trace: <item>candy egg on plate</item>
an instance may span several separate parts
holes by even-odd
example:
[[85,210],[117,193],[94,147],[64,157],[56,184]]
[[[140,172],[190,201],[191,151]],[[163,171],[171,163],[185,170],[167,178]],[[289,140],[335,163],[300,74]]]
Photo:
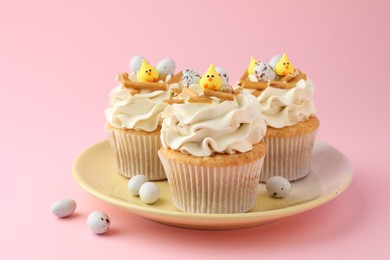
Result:
[[146,203],[149,204],[155,203],[158,199],[160,195],[160,190],[158,186],[155,183],[151,182],[147,182],[143,184],[142,185],[139,190],[139,195],[141,200]]
[[280,176],[271,176],[266,182],[266,188],[269,195],[276,198],[283,198],[287,196],[291,192],[291,188],[292,188],[291,184],[287,179]]
[[131,178],[128,182],[128,186],[127,186],[129,191],[132,195],[137,196],[139,195],[139,190],[141,186],[145,183],[149,181],[148,177],[144,175],[140,174],[132,177]]

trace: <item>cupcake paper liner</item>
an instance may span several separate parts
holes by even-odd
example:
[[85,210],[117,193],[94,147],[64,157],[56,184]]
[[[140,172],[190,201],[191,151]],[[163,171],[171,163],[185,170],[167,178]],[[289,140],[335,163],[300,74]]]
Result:
[[269,137],[265,136],[264,140],[266,144],[267,154],[266,154],[260,178],[260,182],[266,182],[269,177],[276,176],[282,176],[290,181],[297,180],[306,176],[311,172],[311,162],[312,152],[315,141],[317,130],[313,131],[313,132],[302,135],[287,137]]
[[160,152],[158,152],[166,173],[174,205],[181,211],[195,213],[242,213],[251,210],[254,206],[256,202],[257,188],[264,156],[254,162],[239,166],[217,167],[197,166],[181,163],[168,159]]
[[106,127],[106,129],[111,146],[115,156],[117,172],[125,177],[130,178],[138,174],[146,175],[151,180],[160,180],[167,179],[164,170],[157,153],[161,147],[160,134],[152,135],[139,135],[135,134],[111,127]]

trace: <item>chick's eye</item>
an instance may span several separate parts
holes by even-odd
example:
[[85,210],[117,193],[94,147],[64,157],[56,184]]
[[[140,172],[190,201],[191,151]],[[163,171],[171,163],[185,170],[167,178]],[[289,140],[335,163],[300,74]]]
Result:
[[286,65],[286,63],[283,63],[283,65]]
[[287,65],[290,65],[289,61],[288,63],[287,61]]
[[207,77],[210,77],[210,75],[207,75]]
[[149,69],[149,73],[150,72],[153,70]]
[[147,73],[148,71],[149,70],[144,71]]
[[214,77],[214,75],[211,76]]

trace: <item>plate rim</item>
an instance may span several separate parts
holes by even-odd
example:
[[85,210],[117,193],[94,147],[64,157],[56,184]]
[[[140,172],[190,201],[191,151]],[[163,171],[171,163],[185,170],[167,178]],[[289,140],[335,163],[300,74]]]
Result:
[[[352,165],[347,157],[336,148],[329,144],[320,140],[316,140],[316,143],[321,143],[331,148],[342,156],[349,165],[348,172],[344,173],[348,176],[338,184],[336,189],[324,195],[309,201],[304,202],[282,208],[272,210],[241,213],[225,214],[213,214],[191,213],[176,211],[165,210],[133,204],[127,201],[116,198],[98,191],[92,187],[82,179],[77,167],[85,156],[90,152],[90,150],[96,147],[108,144],[109,146],[109,141],[105,139],[94,144],[88,147],[78,154],[72,165],[72,174],[74,179],[79,186],[87,192],[95,197],[108,203],[126,210],[127,211],[164,224],[173,225],[176,224],[170,221],[166,223],[163,221],[157,220],[152,217],[156,215],[167,217],[182,218],[184,221],[190,219],[200,221],[204,220],[211,221],[229,221],[238,220],[254,221],[272,216],[272,220],[276,220],[282,218],[294,215],[316,208],[337,197],[345,191],[352,181],[353,177],[353,172]],[[185,225],[190,227],[198,228],[198,225]],[[223,227],[223,222],[219,224]]]

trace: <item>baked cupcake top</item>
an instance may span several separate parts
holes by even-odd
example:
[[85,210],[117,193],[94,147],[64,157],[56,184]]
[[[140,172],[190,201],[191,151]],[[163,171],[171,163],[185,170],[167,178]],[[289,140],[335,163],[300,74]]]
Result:
[[310,116],[316,115],[316,108],[313,101],[314,86],[312,81],[303,73],[294,67],[294,66],[288,58],[286,54],[274,56],[269,63],[256,61],[252,56],[248,69],[242,77],[238,85],[242,87],[251,93],[257,98],[261,105],[262,115],[267,125],[276,128],[280,128],[293,125],[308,120]]
[[157,65],[157,69],[150,65],[144,57],[136,56],[130,60],[130,73],[122,73],[117,76],[118,86],[111,90],[110,95],[109,107],[105,111],[105,115],[108,122],[112,125],[118,128],[141,130],[149,132],[153,132],[160,127],[162,122],[161,115],[168,104],[162,101],[170,98],[171,94],[169,86],[171,82],[175,67],[174,62],[170,59],[164,59]]
[[196,81],[191,82],[188,87],[183,86],[182,81],[177,84],[177,90],[173,84],[172,90],[177,93],[175,97],[171,99],[172,105],[166,108],[162,116],[164,118],[161,131],[161,140],[164,147],[179,151],[185,154],[189,154],[199,157],[209,156],[218,153],[233,154],[237,152],[247,152],[252,150],[254,144],[259,143],[265,134],[266,126],[261,114],[260,104],[254,96],[249,93],[243,93],[239,90],[234,92],[231,87],[224,83],[212,64],[209,69],[201,78]]

